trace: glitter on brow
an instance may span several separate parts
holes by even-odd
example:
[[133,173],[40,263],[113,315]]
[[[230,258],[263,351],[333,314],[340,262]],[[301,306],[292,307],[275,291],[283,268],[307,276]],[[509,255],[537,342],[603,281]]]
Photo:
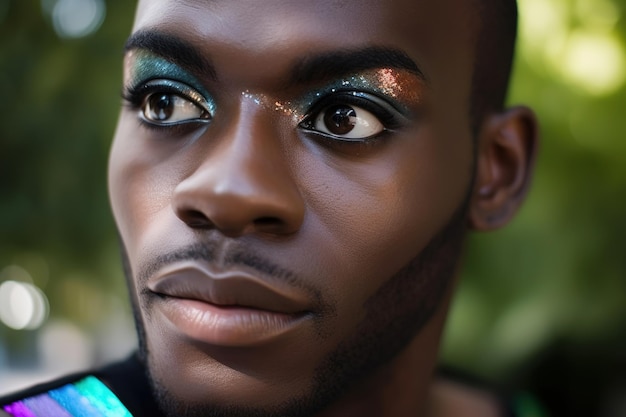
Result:
[[389,69],[382,69],[377,72],[378,79],[382,92],[395,98],[398,96],[398,92],[402,92],[402,86],[398,82],[393,70]]
[[412,76],[405,75],[405,71],[399,71],[392,68],[382,68],[374,70],[368,70],[358,74],[341,78],[321,88],[317,88],[295,101],[284,101],[274,99],[264,94],[259,94],[246,90],[241,92],[242,96],[258,105],[293,119],[296,124],[301,122],[311,107],[322,97],[342,91],[362,91],[385,96],[394,101],[401,108],[406,108],[419,100],[419,82]]

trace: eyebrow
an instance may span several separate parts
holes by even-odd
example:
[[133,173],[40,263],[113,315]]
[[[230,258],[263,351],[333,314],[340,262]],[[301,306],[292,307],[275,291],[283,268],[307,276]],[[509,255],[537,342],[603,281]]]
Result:
[[[351,49],[343,49],[307,56],[296,62],[292,69],[287,85],[298,84],[310,84],[327,80],[372,69],[389,68],[408,71],[428,84],[428,79],[418,65],[403,50],[381,46],[368,46],[363,48]],[[125,45],[125,53],[137,49],[147,50],[165,58],[195,73],[205,75],[216,81],[217,72],[209,57],[202,53],[191,43],[169,33],[152,29],[145,29],[133,33],[128,39]]]
[[126,42],[124,49],[126,53],[136,49],[146,50],[165,58],[197,74],[203,74],[213,79],[217,78],[216,72],[214,66],[209,58],[199,52],[198,49],[188,42],[168,33],[155,30],[141,30],[132,34]]
[[428,79],[417,64],[403,50],[379,46],[371,46],[363,48],[332,51],[304,58],[295,66],[292,75],[292,83],[299,84],[308,84],[373,69],[390,68],[409,71],[428,84]]

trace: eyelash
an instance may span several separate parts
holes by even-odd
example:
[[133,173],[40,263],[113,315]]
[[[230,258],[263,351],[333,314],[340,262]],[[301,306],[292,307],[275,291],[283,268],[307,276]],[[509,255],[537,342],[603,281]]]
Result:
[[128,107],[136,111],[141,111],[148,98],[154,94],[169,94],[178,96],[197,106],[201,110],[210,115],[210,119],[203,119],[184,121],[178,123],[162,124],[152,123],[140,116],[138,117],[143,126],[154,130],[173,129],[188,129],[199,123],[205,123],[213,117],[213,112],[209,109],[209,105],[201,102],[205,100],[202,95],[193,88],[179,82],[165,79],[154,79],[135,85],[126,86],[122,93],[122,98]]
[[[385,100],[373,94],[369,93],[351,90],[344,90],[331,93],[323,97],[314,103],[306,114],[303,121],[299,123],[299,126],[308,131],[318,135],[325,136],[334,140],[348,142],[364,142],[375,140],[389,131],[393,131],[403,126],[404,117],[401,112]],[[360,139],[347,139],[316,130],[313,126],[318,115],[323,111],[334,105],[338,104],[359,107],[371,113],[380,120],[384,127],[383,131],[373,136]]]

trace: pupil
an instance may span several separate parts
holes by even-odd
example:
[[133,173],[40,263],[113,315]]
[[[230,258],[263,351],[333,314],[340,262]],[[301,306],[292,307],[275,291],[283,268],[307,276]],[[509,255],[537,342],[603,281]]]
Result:
[[166,120],[170,118],[173,112],[173,102],[170,95],[166,94],[160,95],[155,95],[149,98],[149,108],[150,118],[161,121]]
[[324,117],[324,122],[331,133],[338,135],[348,134],[355,126],[357,115],[355,110],[351,107],[346,105],[336,105],[328,108]]

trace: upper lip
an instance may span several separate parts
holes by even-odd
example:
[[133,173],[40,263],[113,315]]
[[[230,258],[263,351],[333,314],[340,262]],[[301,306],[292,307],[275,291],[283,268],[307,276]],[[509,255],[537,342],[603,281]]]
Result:
[[249,308],[287,314],[302,314],[309,311],[309,300],[303,294],[286,288],[279,288],[269,283],[263,278],[239,271],[214,272],[202,264],[191,262],[169,268],[148,281],[148,289],[154,293],[171,297],[196,300],[223,307],[236,307]]

